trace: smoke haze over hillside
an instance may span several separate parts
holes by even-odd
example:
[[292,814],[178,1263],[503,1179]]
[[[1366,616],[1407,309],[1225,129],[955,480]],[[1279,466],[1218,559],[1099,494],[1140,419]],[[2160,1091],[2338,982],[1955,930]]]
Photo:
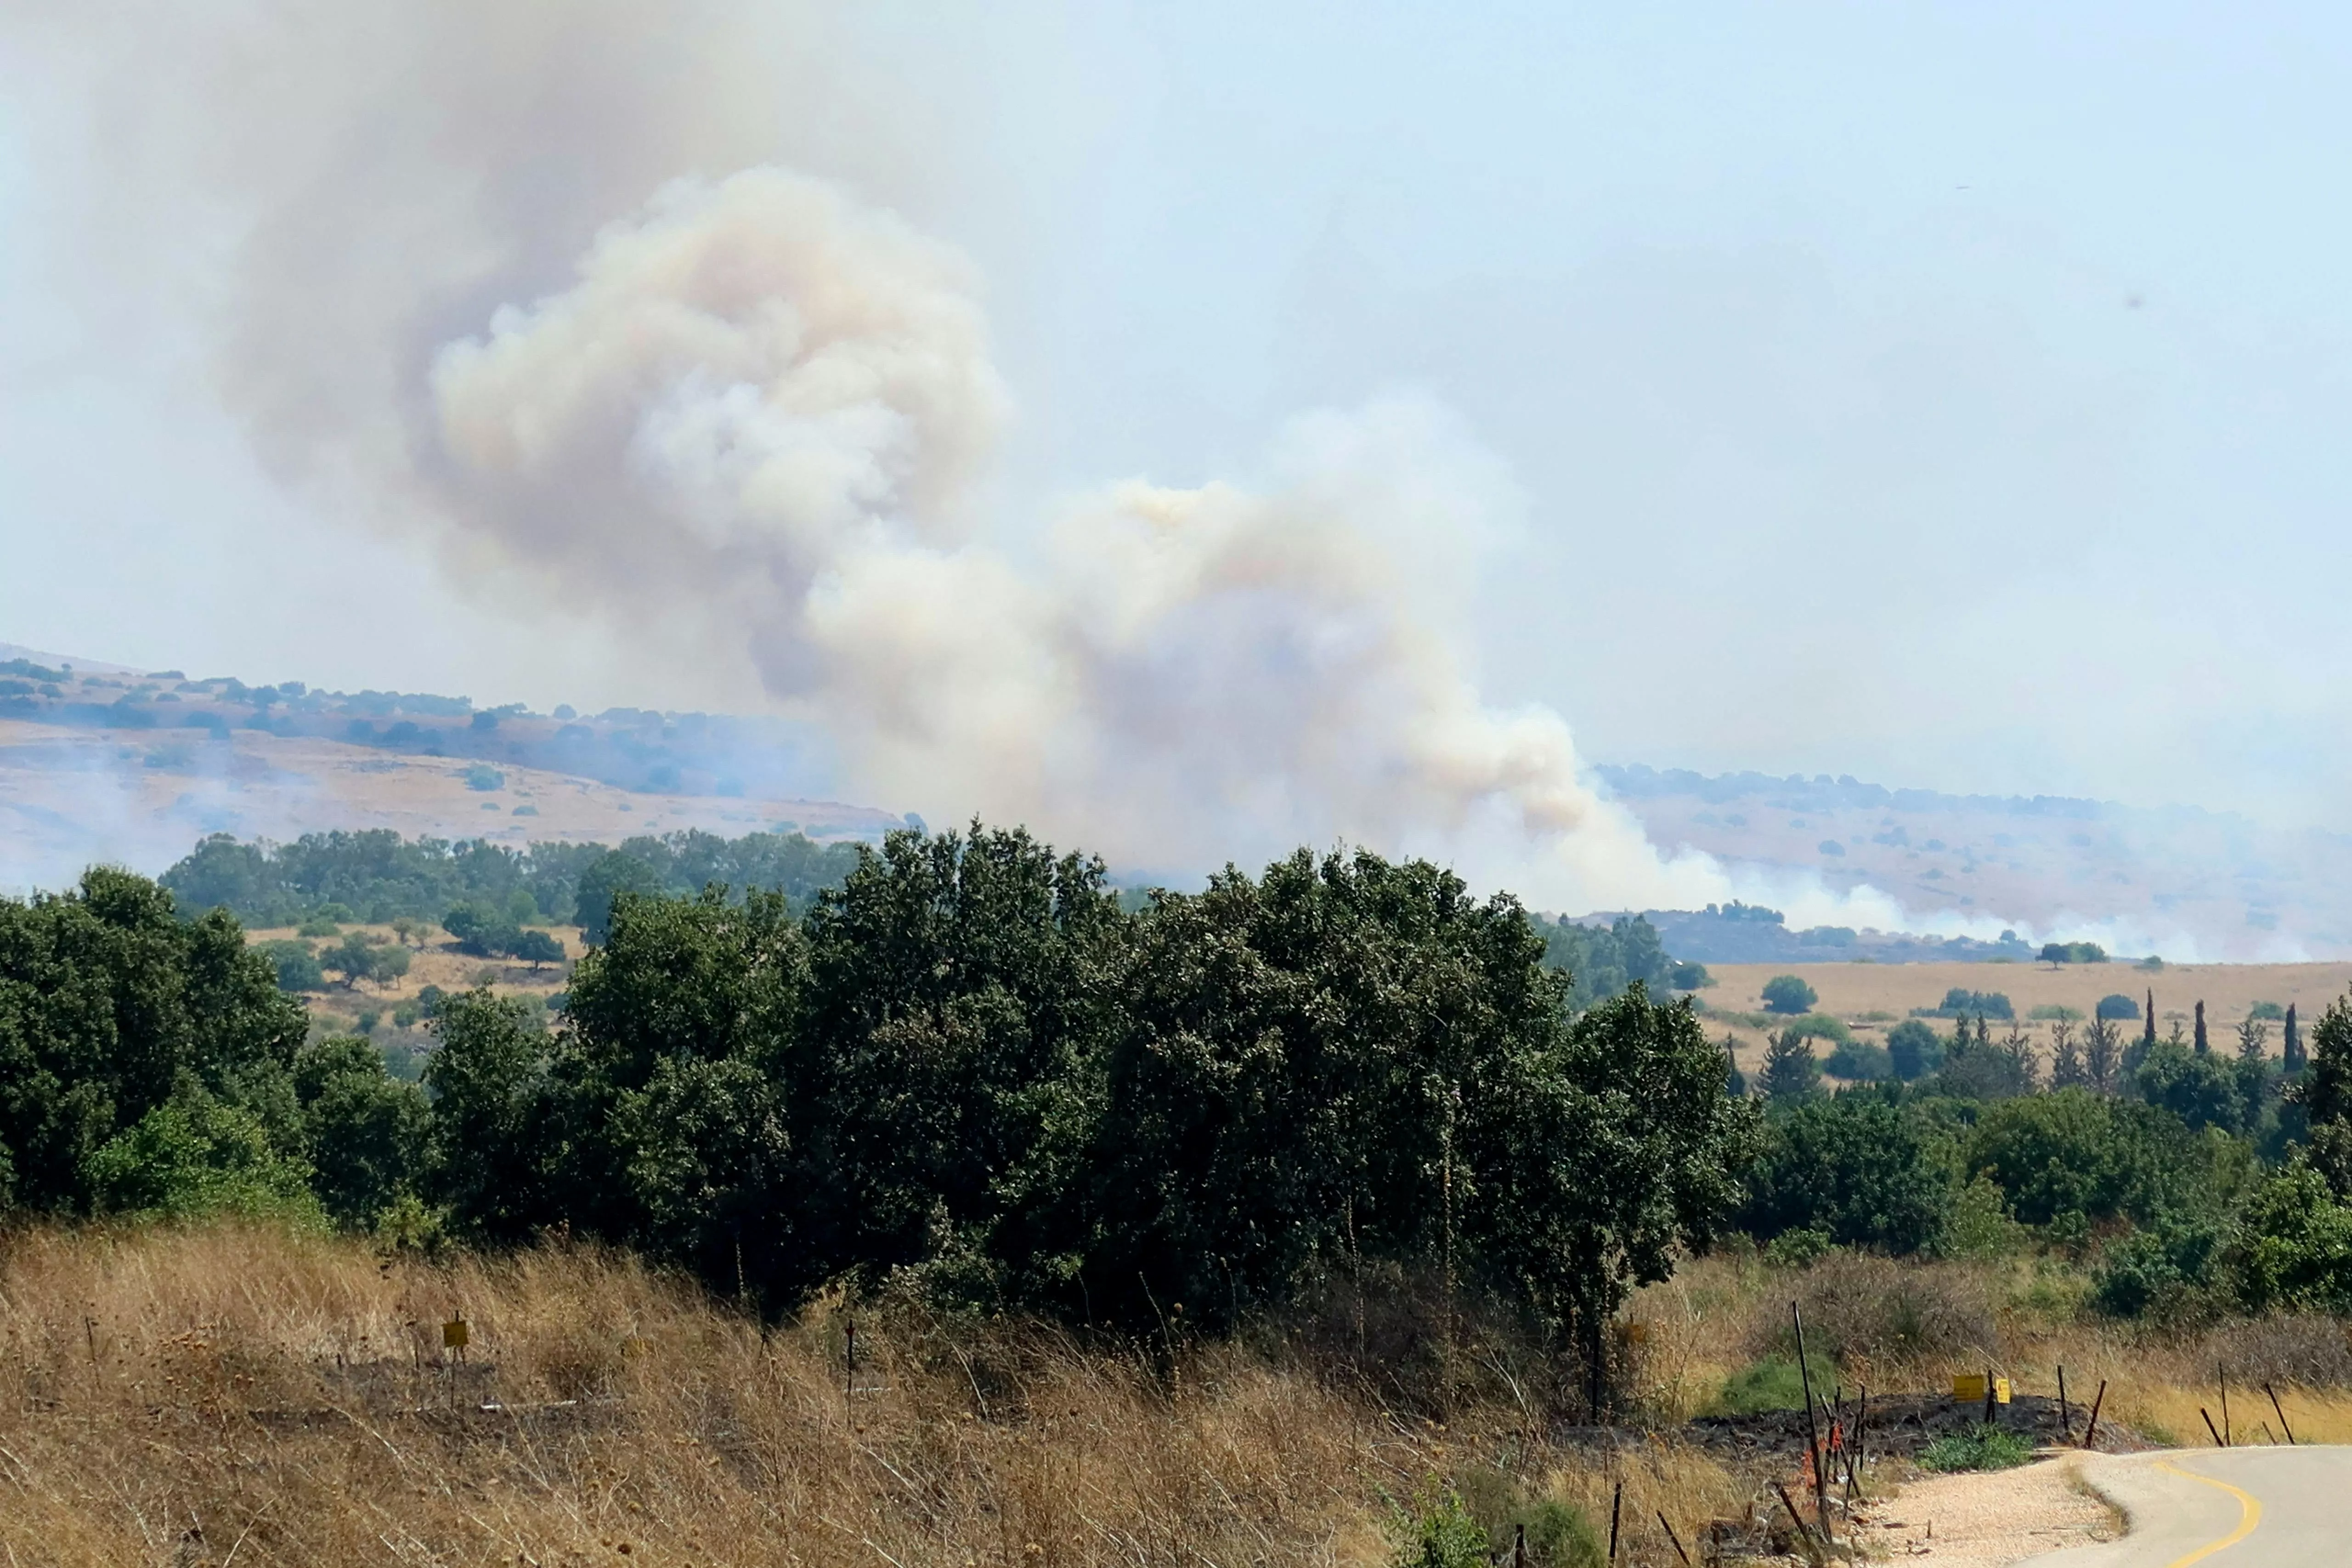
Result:
[[[1767,900],[1801,921],[1909,925],[1894,899],[1851,877],[1660,851],[1588,782],[1561,694],[1779,745],[1769,679],[1823,693],[1816,706],[1874,746],[1893,732],[1841,712],[1833,693],[1876,680],[1906,710],[1925,638],[1866,637],[1808,613],[1768,649],[1701,605],[1740,588],[1739,514],[1804,488],[1676,456],[1675,484],[1715,474],[1738,507],[1694,491],[1682,527],[1639,508],[1596,506],[1570,546],[1551,552],[1575,592],[1527,612],[1487,568],[1527,536],[1525,439],[1507,462],[1486,444],[1511,385],[1299,401],[1225,445],[1211,479],[1127,479],[1122,443],[1045,474],[1006,458],[1034,385],[1053,382],[1038,351],[1005,358],[992,293],[1055,303],[1019,268],[938,237],[1012,231],[1049,248],[1055,235],[951,155],[971,136],[979,77],[1055,81],[1059,98],[1111,100],[1133,85],[1108,47],[1064,69],[1047,40],[1084,30],[1073,14],[1013,12],[967,24],[884,8],[611,1],[373,9],[274,0],[198,15],[158,5],[21,8],[5,25],[13,86],[80,141],[42,146],[76,284],[105,303],[95,352],[194,334],[207,396],[235,421],[322,549],[330,533],[426,557],[519,644],[628,667],[638,700],[761,708],[814,723],[832,739],[843,795],[951,821],[973,811],[1101,850],[1127,866],[1193,869],[1347,837],[1448,860],[1551,909]],[[1812,502],[1828,533],[1949,571],[1945,531],[1888,527],[1880,490],[1853,513]],[[1779,404],[1738,378],[1762,374],[1735,309],[1679,350],[1727,367],[1709,418]],[[1943,486],[1937,464],[1983,470],[1968,440],[1916,462],[1874,437],[1867,468],[1897,469],[1957,517],[2018,513]],[[1339,359],[1424,361],[1380,330],[1380,301],[1349,297],[1321,316]],[[2073,429],[2074,409],[1991,426],[2000,450],[2061,448],[2104,473],[2106,436]],[[1227,189],[1170,212],[1170,255],[1193,257],[1236,213]],[[1582,396],[1618,409],[1676,405],[1675,384],[1602,376]],[[1494,650],[1539,645],[1588,674],[1548,688]],[[1708,679],[1747,695],[1731,729],[1686,695]],[[1484,296],[1538,331],[1539,289]],[[1990,933],[2003,914],[1937,909],[1933,924]],[[1789,415],[1849,431],[1836,391]],[[1267,377],[1238,354],[1210,374],[1263,393]],[[1497,602],[1518,604],[1517,642],[1496,642]],[[1955,406],[1942,392],[1889,397],[1886,408]],[[2102,646],[2071,610],[2047,628]],[[1102,424],[1057,408],[1057,424],[1098,437]]]
[[828,105],[789,89],[824,79],[827,25],[820,16],[715,5],[677,18],[635,7],[424,5],[362,16],[278,5],[220,33],[156,11],[111,34],[77,14],[57,24],[111,110],[129,82],[164,88],[114,147],[100,217],[121,223],[150,192],[226,216],[234,242],[214,339],[216,381],[274,469],[383,527],[427,533],[455,570],[487,568],[677,668],[712,664],[839,742],[856,794],[933,816],[1019,820],[1131,862],[1192,868],[1341,837],[1443,855],[1552,905],[1701,902],[1736,890],[1712,861],[1655,854],[1633,820],[1585,785],[1569,726],[1543,707],[1500,708],[1480,696],[1462,629],[1481,552],[1516,526],[1520,502],[1509,477],[1443,408],[1412,398],[1297,419],[1246,481],[1178,489],[1126,481],[1066,499],[1050,524],[1016,548],[981,489],[1014,400],[996,367],[971,264],[849,188],[769,161],[815,142]]

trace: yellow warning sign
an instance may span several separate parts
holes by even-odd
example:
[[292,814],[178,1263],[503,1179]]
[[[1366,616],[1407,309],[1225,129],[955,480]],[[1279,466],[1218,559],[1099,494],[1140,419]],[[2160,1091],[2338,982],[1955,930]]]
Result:
[[[1964,1402],[1980,1402],[1986,1397],[1986,1374],[1979,1373],[1954,1374],[1952,1381],[1952,1398]],[[2011,1403],[2012,1389],[2011,1381],[2006,1377],[1995,1377],[1992,1382],[1994,1403],[2005,1405]]]
[[469,1331],[467,1322],[460,1317],[444,1323],[442,1330],[444,1346],[450,1349],[464,1348],[469,1344]]

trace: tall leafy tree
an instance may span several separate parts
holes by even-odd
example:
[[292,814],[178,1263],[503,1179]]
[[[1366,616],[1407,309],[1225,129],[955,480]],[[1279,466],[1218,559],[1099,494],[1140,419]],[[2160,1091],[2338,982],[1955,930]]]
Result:
[[0,901],[0,1161],[13,1168],[16,1201],[36,1209],[85,1210],[93,1199],[87,1164],[98,1150],[170,1100],[194,1097],[247,1108],[267,1131],[289,1131],[292,1101],[286,1074],[307,1025],[300,1005],[279,991],[268,959],[248,949],[235,920],[218,911],[183,922],[168,892],[131,872],[98,867],[70,894]]

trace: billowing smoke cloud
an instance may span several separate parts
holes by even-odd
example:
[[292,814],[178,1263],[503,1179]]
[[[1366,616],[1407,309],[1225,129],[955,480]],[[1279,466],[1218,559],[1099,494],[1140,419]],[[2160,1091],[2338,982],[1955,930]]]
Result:
[[1407,402],[1303,420],[1276,445],[1270,488],[1117,486],[1072,505],[1028,570],[971,534],[972,492],[1008,407],[966,267],[942,247],[817,180],[761,167],[712,184],[681,183],[596,237],[563,291],[496,312],[488,333],[447,345],[432,372],[449,504],[479,531],[613,613],[702,614],[735,629],[768,690],[835,731],[870,791],[940,814],[980,810],[1165,865],[1333,837],[1448,844],[1497,826],[1554,858],[1528,870],[1563,899],[1664,898],[1721,880],[1696,863],[1680,875],[1652,852],[1633,822],[1582,786],[1569,729],[1550,712],[1497,713],[1480,701],[1449,634],[1468,570],[1516,502],[1507,481],[1436,409]]
[[[751,7],[420,4],[346,13],[264,1],[239,17],[59,19],[60,57],[97,63],[81,86],[142,131],[106,155],[187,183],[230,258],[215,299],[217,381],[278,468],[390,526],[428,530],[466,572],[489,567],[659,653],[745,673],[769,699],[835,734],[862,796],[947,820],[977,811],[1146,866],[1180,870],[1342,838],[1444,856],[1547,907],[1685,905],[1753,892],[1702,857],[1663,858],[1631,818],[1584,784],[1569,726],[1549,710],[1501,710],[1480,696],[1462,626],[1477,563],[1517,522],[1511,480],[1442,410],[1408,398],[1299,419],[1245,482],[1181,489],[1129,482],[1063,501],[1042,530],[989,515],[981,485],[1011,411],[969,262],[851,189],[892,162],[840,130],[879,121],[842,100],[822,14]],[[1842,914],[1894,922],[1894,906],[1866,896]],[[793,161],[849,174],[843,184],[789,171]]]

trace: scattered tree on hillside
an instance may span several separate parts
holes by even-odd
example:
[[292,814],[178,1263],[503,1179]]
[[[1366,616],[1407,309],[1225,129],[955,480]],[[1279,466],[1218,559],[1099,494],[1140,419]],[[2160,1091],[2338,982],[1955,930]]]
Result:
[[2267,1061],[2268,1024],[2259,1019],[2250,1016],[2237,1025],[2238,1056],[2241,1063]]
[[1760,997],[1767,1011],[1783,1015],[1802,1015],[1811,1011],[1818,999],[1813,988],[1801,977],[1793,974],[1783,974],[1770,978],[1762,988]]
[[2136,1022],[2139,1016],[2139,1004],[2123,994],[2111,994],[2101,998],[2095,1008],[2095,1015],[2097,1018],[2113,1021],[2131,1020]]

